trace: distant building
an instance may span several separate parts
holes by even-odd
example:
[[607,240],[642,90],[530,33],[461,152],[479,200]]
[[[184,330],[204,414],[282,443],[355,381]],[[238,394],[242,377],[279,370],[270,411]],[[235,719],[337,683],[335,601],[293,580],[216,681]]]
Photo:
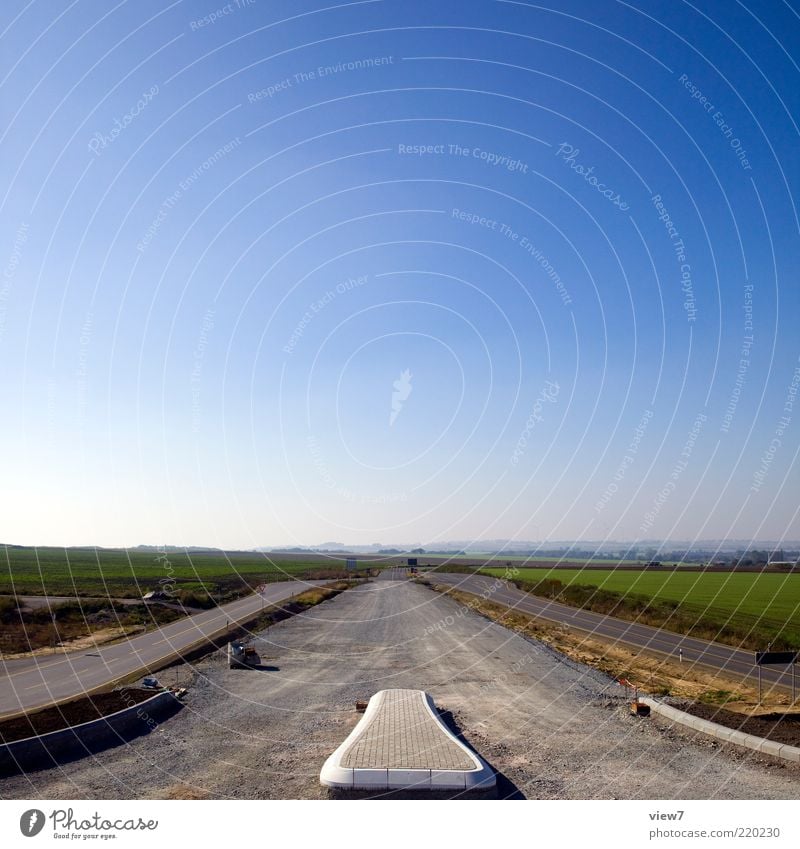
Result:
[[784,561],[773,561],[768,564],[772,568],[784,571],[790,571],[788,572],[800,571],[800,562]]

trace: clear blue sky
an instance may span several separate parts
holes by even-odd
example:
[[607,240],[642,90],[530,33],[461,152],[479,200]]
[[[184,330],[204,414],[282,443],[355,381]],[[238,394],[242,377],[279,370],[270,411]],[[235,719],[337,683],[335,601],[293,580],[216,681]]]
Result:
[[7,2],[4,7],[0,77],[3,119],[0,146],[0,356],[3,367],[1,540],[27,544],[199,544],[238,547],[337,540],[355,543],[476,539],[799,538],[798,259],[800,8],[789,2],[556,2],[551,9],[524,2],[174,2]]

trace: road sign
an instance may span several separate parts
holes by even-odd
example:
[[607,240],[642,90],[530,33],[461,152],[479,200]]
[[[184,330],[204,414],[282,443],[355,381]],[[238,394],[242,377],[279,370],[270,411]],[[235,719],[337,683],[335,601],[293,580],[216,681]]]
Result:
[[768,650],[763,652],[755,652],[755,661],[756,665],[779,665],[794,664],[798,662],[798,652],[794,651],[772,652]]
[[350,558],[346,559],[346,567],[348,570],[352,569],[356,569],[356,559],[354,558]]
[[795,666],[797,663],[800,652],[794,651],[787,651],[779,652],[765,651],[763,652],[755,652],[755,663],[758,667],[759,693],[758,703],[761,704],[762,683],[761,670],[761,666],[766,665],[791,665],[792,677],[792,704],[794,704],[796,699],[795,672]]

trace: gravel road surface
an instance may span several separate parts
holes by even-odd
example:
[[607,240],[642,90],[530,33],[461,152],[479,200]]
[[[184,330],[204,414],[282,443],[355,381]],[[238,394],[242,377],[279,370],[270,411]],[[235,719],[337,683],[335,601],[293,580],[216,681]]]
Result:
[[658,719],[639,719],[628,715],[620,689],[601,674],[566,659],[545,646],[512,633],[424,587],[406,581],[380,580],[351,590],[259,634],[257,643],[264,662],[261,670],[228,670],[220,652],[200,663],[185,709],[145,738],[67,766],[0,781],[0,796],[11,798],[325,798],[328,792],[318,784],[321,764],[358,722],[353,703],[387,687],[418,688],[429,691],[470,743],[498,772],[500,798],[594,799],[599,798],[800,798],[800,768],[669,728]]

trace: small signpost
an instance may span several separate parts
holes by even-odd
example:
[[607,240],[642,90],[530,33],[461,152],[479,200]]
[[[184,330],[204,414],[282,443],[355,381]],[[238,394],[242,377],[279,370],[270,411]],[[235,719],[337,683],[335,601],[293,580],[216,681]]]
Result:
[[792,704],[796,702],[795,668],[800,652],[796,651],[768,651],[755,651],[755,663],[758,667],[759,696],[758,701],[759,705],[761,704],[762,692],[762,684],[761,667],[765,665],[787,665],[791,667],[792,679]]
[[357,562],[355,558],[347,558],[346,561],[346,567],[348,570],[352,570],[356,569],[356,564]]

